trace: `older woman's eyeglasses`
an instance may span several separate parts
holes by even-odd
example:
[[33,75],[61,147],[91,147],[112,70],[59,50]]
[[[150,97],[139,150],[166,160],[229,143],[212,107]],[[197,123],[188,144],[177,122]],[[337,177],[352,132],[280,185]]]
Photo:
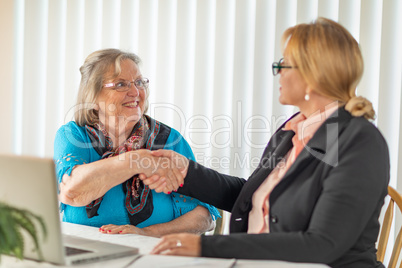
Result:
[[275,76],[281,72],[281,69],[288,68],[297,68],[297,66],[288,66],[284,65],[284,59],[282,58],[278,61],[280,62],[274,62],[272,65],[272,71],[274,76]]
[[147,78],[139,78],[134,81],[122,81],[111,83],[107,83],[103,85],[106,88],[111,88],[119,92],[123,92],[128,91],[131,87],[132,83],[137,89],[143,90],[147,89],[149,85],[149,79]]

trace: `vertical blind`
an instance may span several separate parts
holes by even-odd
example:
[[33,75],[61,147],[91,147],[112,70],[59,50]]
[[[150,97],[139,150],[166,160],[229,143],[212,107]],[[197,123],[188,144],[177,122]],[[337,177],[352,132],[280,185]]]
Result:
[[118,48],[136,53],[142,58],[142,74],[150,79],[150,107],[148,114],[178,130],[188,140],[199,162],[222,172],[247,178],[256,165],[266,143],[277,127],[296,110],[292,107],[279,105],[278,79],[271,74],[271,63],[281,58],[280,37],[285,29],[298,23],[309,22],[320,16],[336,20],[345,26],[360,43],[365,62],[365,72],[357,91],[371,100],[377,112],[377,118],[374,122],[382,132],[389,144],[391,160],[391,184],[402,190],[402,134],[401,130],[402,30],[402,1],[396,0],[135,0],[2,0],[0,4],[1,33],[0,54],[5,63],[1,67],[1,109],[2,129],[0,137],[4,145],[0,148],[1,152],[52,157],[54,133],[63,124],[72,119],[80,77],[79,68],[88,54],[102,48]]

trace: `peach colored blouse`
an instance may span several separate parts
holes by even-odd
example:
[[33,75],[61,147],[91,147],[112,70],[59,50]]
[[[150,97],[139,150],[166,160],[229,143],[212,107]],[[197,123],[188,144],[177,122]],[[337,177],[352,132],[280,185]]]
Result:
[[248,229],[247,233],[269,233],[269,197],[271,192],[284,176],[286,172],[296,159],[299,154],[317,130],[322,124],[333,112],[339,108],[338,102],[333,102],[325,108],[323,112],[318,111],[307,118],[301,113],[296,116],[287,122],[283,130],[287,131],[291,130],[296,133],[292,139],[293,147],[287,154],[275,167],[256,191],[253,195],[252,200],[252,209],[249,213],[248,225]]

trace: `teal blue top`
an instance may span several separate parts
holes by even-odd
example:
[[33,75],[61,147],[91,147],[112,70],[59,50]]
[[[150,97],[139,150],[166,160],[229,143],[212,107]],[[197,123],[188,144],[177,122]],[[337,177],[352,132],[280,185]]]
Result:
[[[78,126],[75,122],[71,121],[59,129],[56,134],[54,146],[54,157],[58,182],[60,183],[64,174],[70,175],[74,166],[92,162],[102,159],[92,146],[90,138],[87,134],[85,127]],[[98,211],[99,215],[91,218],[87,217],[85,206],[79,207],[75,207],[61,203],[61,210],[63,213],[63,221],[68,222],[97,227],[108,224],[123,225],[130,224],[125,205],[125,195],[121,184],[110,189],[104,196]],[[199,205],[206,207],[209,211],[213,220],[220,216],[218,210],[214,207],[190,197],[184,196],[173,192],[169,195],[152,191],[154,208],[151,216],[147,219],[136,226],[141,228],[156,224],[168,222],[187,213]],[[179,132],[172,128],[169,136],[166,142],[164,149],[173,150],[194,161],[194,155],[189,145]]]

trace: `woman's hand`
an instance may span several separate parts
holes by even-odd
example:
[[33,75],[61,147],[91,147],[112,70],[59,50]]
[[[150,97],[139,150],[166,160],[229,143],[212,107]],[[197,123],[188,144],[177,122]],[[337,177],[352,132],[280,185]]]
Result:
[[148,236],[151,234],[147,234],[146,230],[136,227],[137,226],[126,224],[128,225],[121,225],[107,224],[109,225],[104,225],[99,228],[99,232],[109,234],[136,234]]
[[201,256],[201,239],[200,235],[182,233],[180,234],[174,234],[163,236],[161,240],[154,248],[151,252],[151,254],[172,255],[190,256],[197,257]]
[[215,223],[212,219],[209,210],[202,206],[199,205],[192,210],[179,217],[167,222],[151,225],[143,228],[139,228],[133,225],[128,224],[124,225],[116,225],[112,224],[104,225],[99,228],[99,232],[107,234],[136,234],[155,237],[161,237],[167,234],[189,232],[187,233],[201,234],[211,230],[215,227]]
[[158,165],[154,165],[161,169],[160,172],[153,172],[151,176],[145,173],[140,174],[139,178],[147,185],[152,189],[153,189],[157,192],[161,192],[168,193],[175,191],[184,184],[184,179],[187,174],[189,164],[189,160],[185,157],[180,154],[170,150],[159,150],[155,151],[151,151],[152,156],[156,158],[155,163],[158,163]]

